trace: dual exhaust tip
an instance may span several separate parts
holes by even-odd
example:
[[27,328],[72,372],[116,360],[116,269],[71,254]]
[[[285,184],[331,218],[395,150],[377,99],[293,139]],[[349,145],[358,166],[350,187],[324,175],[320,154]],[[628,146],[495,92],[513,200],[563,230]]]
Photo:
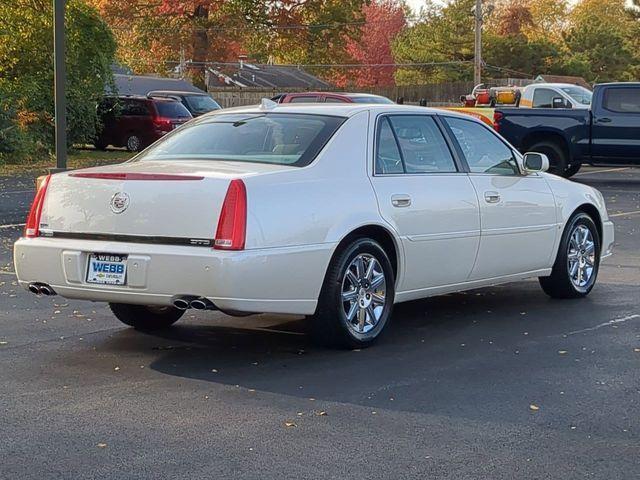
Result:
[[37,295],[52,296],[56,295],[56,293],[51,286],[44,283],[35,282],[28,285],[28,290],[33,293]]
[[198,310],[217,310],[217,307],[211,301],[204,297],[188,296],[181,296],[174,299],[172,303],[173,303],[174,307],[180,310],[186,310],[192,308]]

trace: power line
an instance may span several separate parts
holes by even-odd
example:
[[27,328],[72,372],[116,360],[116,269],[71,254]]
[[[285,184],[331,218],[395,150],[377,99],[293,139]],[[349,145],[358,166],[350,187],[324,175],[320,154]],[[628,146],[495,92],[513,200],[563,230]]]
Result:
[[[245,26],[205,27],[190,25],[184,25],[194,31],[201,32],[246,31],[260,31],[260,29],[281,30],[325,29],[332,29],[353,26],[385,25],[389,22],[382,21],[372,22],[357,21],[359,22],[337,22],[322,24],[301,24],[279,25],[261,25]],[[112,30],[133,31],[132,26],[127,26],[109,25]],[[148,31],[160,31],[167,32],[167,27],[144,27],[143,30]]]
[[[458,61],[436,62],[422,62],[400,63],[380,63],[362,64],[358,63],[344,64],[256,64],[252,64],[258,67],[265,67],[274,66],[300,68],[304,67],[309,68],[317,67],[328,68],[340,67],[349,68],[358,68],[411,67],[438,66],[472,64],[473,61],[460,60]],[[225,62],[203,61],[189,61],[183,62],[172,60],[168,61],[150,62],[160,64],[178,64],[185,63],[186,65],[201,66],[239,66],[238,62]]]

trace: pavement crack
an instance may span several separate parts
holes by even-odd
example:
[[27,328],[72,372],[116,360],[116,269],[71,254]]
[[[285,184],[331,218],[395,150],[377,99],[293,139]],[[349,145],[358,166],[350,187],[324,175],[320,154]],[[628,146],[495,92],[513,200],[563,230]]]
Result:
[[607,322],[602,323],[595,326],[591,327],[570,332],[565,335],[573,335],[581,333],[585,333],[591,331],[592,331],[608,326],[610,326],[636,319],[640,319],[640,314],[633,314],[620,318],[611,320]]

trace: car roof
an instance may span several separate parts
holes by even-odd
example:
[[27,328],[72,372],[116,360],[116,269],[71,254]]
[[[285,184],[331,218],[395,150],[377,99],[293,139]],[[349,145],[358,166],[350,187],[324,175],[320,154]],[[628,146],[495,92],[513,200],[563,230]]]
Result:
[[147,96],[151,96],[152,97],[156,95],[160,96],[163,95],[188,96],[210,96],[206,93],[194,92],[184,91],[162,90],[153,90],[148,92]]
[[328,95],[351,98],[356,97],[375,97],[386,98],[379,95],[370,93],[354,93],[350,92],[320,91],[310,91],[306,92],[299,92],[281,93],[277,95],[277,97],[286,96],[299,96],[322,95]]
[[282,113],[305,114],[327,115],[345,117],[350,117],[362,112],[367,111],[377,114],[383,113],[410,114],[428,113],[431,114],[442,114],[467,118],[474,118],[465,114],[461,114],[451,111],[434,108],[407,105],[387,104],[337,104],[333,103],[329,104],[323,103],[293,103],[277,104],[274,102],[269,108],[263,108],[259,105],[237,107],[218,110],[205,114],[204,118],[215,115],[252,113],[256,114],[269,113]]

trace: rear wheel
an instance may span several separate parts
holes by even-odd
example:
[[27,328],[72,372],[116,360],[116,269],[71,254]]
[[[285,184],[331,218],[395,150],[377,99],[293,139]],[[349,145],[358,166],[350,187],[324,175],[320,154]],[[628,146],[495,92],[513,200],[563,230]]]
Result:
[[550,276],[539,278],[541,286],[548,295],[554,298],[577,298],[585,296],[590,292],[595,284],[599,268],[600,252],[600,241],[597,228],[591,217],[581,212],[574,215],[568,223],[563,234],[554,266]]
[[109,303],[110,308],[116,317],[125,324],[139,330],[149,331],[156,330],[168,327],[180,319],[184,313],[184,311],[171,306],[149,306],[113,303]]
[[130,134],[127,138],[126,143],[126,147],[128,151],[133,152],[137,152],[141,150],[142,148],[142,142],[141,138],[137,135],[133,134]]
[[567,160],[566,155],[562,148],[557,143],[553,142],[544,141],[534,144],[526,150],[533,152],[542,153],[548,157],[549,161],[549,172],[556,175],[562,176],[566,176],[567,166]]
[[390,320],[394,301],[394,273],[388,257],[380,244],[369,238],[357,238],[334,256],[330,264],[322,289],[316,313],[312,319],[314,339],[325,345],[344,348],[365,347],[373,343],[380,335]]

